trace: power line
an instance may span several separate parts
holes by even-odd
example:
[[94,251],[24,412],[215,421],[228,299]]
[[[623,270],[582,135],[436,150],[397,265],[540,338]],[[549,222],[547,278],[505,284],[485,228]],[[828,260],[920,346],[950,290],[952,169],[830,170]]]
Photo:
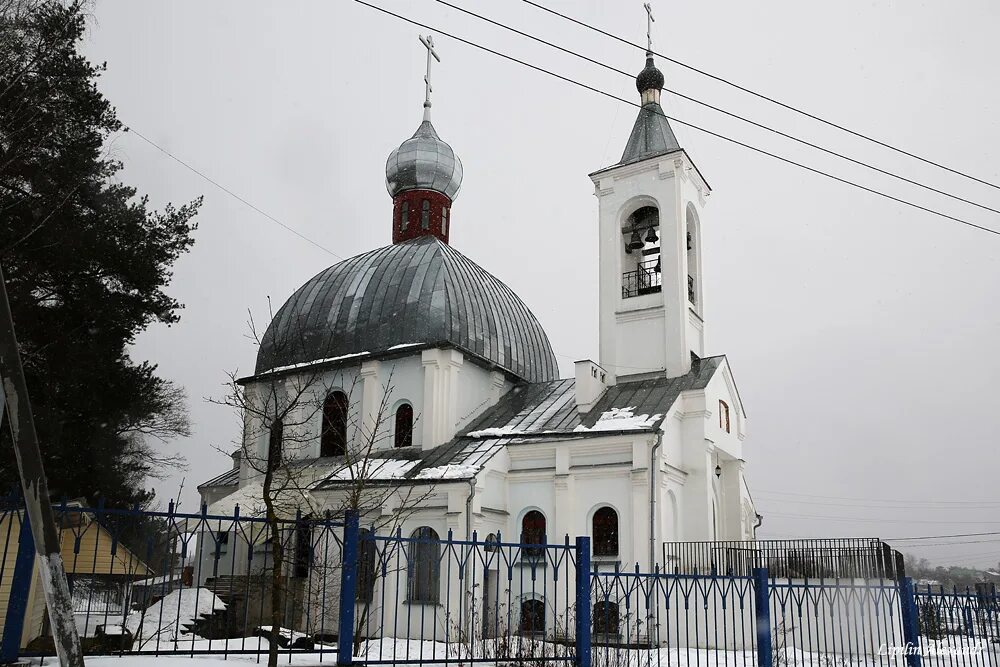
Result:
[[987,524],[1000,524],[1000,521],[973,521],[951,520],[931,520],[888,518],[889,519],[862,517],[848,517],[833,515],[815,515],[773,512],[767,512],[765,516],[770,517],[793,518],[819,519],[832,521],[849,522],[890,523],[923,524],[945,524],[949,525],[958,524],[986,525]]
[[156,143],[138,131],[133,127],[129,126],[127,130],[190,171],[196,174],[220,190],[224,192],[273,222],[323,251],[343,261],[344,258],[284,223],[213,179],[190,164],[186,162]]
[[[795,136],[672,89],[663,87],[663,90],[676,96],[798,143],[898,180],[976,207],[991,212],[1000,214],[1000,210],[948,192],[881,168]],[[635,78],[634,74],[620,69],[513,27],[504,24],[472,11],[451,3],[446,0],[434,0],[441,4],[552,48],[631,79]]]
[[[777,491],[759,490],[758,493],[767,495],[791,496],[838,500],[854,500],[862,502],[866,502],[881,503],[879,502],[916,504],[930,502],[925,500],[883,499],[885,500],[866,498],[822,495],[797,493]],[[936,504],[947,504],[966,505],[970,504],[985,505],[1000,505],[1000,502],[994,503],[991,501],[932,501]]]
[[791,503],[797,505],[805,505],[829,507],[839,507],[861,509],[911,510],[916,509],[924,511],[958,511],[981,510],[997,510],[996,505],[976,505],[952,506],[901,504],[892,505],[835,503],[829,502],[771,498],[764,495],[758,494],[758,499],[768,503]]
[[[658,52],[650,51],[655,55],[667,61],[751,95],[811,119],[914,159],[982,184],[1000,190],[1000,185],[979,178],[900,148],[788,104],[711,73]],[[619,36],[530,0],[523,0],[527,4],[635,48],[646,51],[646,47],[634,43]]]
[[[1000,236],[1000,231],[965,220],[863,185],[793,160],[700,126],[674,117],[661,112],[664,117],[677,123],[733,144],[825,177],[884,198],[988,233]],[[463,38],[433,26],[409,18],[362,0],[353,0],[357,3],[411,24],[451,38],[457,41],[553,77],[612,99],[640,108],[640,104],[605,91],[539,66]]]
[[886,541],[914,541],[934,539],[959,538],[970,537],[995,536],[1000,536],[1000,532],[981,532],[979,533],[972,533],[945,535],[930,535],[907,537],[900,537],[882,538]]

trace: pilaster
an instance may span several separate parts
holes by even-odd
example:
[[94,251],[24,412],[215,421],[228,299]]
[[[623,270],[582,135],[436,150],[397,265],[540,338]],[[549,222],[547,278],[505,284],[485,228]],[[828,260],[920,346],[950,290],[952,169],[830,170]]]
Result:
[[377,449],[379,442],[379,430],[384,430],[384,426],[390,415],[380,414],[385,390],[381,380],[381,361],[371,360],[362,363],[359,375],[362,382],[362,399],[358,422],[357,442],[353,443],[355,447],[366,447],[369,442],[373,443],[372,449]]

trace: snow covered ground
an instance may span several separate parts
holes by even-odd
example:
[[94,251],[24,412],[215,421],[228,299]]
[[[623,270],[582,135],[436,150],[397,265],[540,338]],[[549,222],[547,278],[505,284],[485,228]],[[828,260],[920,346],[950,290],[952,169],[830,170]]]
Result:
[[172,592],[142,612],[135,612],[128,617],[125,624],[127,629],[135,638],[137,645],[141,645],[143,650],[153,650],[159,645],[162,650],[169,650],[178,642],[184,642],[184,648],[188,648],[193,640],[193,635],[186,634],[186,627],[203,615],[207,615],[216,610],[225,610],[225,603],[210,590],[203,588],[196,588]]
[[[747,667],[757,664],[754,652],[693,649],[628,650],[593,647],[593,667]],[[400,661],[452,667],[469,666],[467,649],[456,644],[429,641],[384,639],[365,643],[361,656],[354,657],[359,664],[377,665],[381,662]],[[227,659],[220,655],[177,655],[173,656],[129,655],[118,657],[87,657],[87,667],[182,667],[182,661],[198,661],[193,667],[220,667],[237,663],[266,663],[268,642],[259,636],[228,640],[228,649],[234,651],[246,650],[259,652],[244,654],[230,654]],[[844,656],[812,654],[788,648],[774,664],[789,667],[859,667],[873,665],[906,666],[903,656],[866,656],[851,659]],[[305,666],[336,663],[336,646],[326,644],[321,650],[284,653],[279,655],[279,665]],[[547,656],[566,656],[567,647],[514,638],[511,643],[533,644],[535,659],[528,661],[529,666],[540,664]],[[227,640],[199,640],[183,645],[188,651],[221,650],[227,647]],[[476,665],[490,666],[512,664],[503,660],[484,659],[478,650]],[[33,658],[32,664],[56,667],[59,662],[54,658],[46,658],[42,663]],[[545,661],[550,665],[572,664],[570,660]],[[954,664],[965,664],[960,657]],[[951,664],[946,657],[941,664]]]

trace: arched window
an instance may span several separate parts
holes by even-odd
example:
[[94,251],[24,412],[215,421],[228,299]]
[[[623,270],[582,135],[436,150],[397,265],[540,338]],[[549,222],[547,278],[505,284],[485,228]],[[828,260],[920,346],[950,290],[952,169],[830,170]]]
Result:
[[346,454],[347,442],[348,400],[347,395],[340,391],[333,391],[325,398],[323,409],[323,420],[321,432],[321,457],[342,456]]
[[443,206],[441,210],[442,229],[441,230],[442,235],[447,236],[448,232],[448,208]]
[[395,416],[395,423],[394,444],[395,448],[408,447],[412,445],[412,435],[414,414],[411,404],[403,403],[397,410]]
[[440,592],[440,544],[438,535],[434,529],[426,526],[421,526],[410,535],[413,540],[409,545],[408,562],[408,602],[435,604],[439,602]]
[[730,410],[728,404],[720,399],[719,404],[719,425],[726,433],[730,433],[731,426],[730,423]]
[[359,532],[359,549],[357,565],[357,579],[356,600],[360,602],[371,602],[373,599],[376,575],[376,566],[377,558],[376,545],[370,530],[362,527]]
[[269,432],[268,455],[268,464],[272,469],[280,464],[282,457],[283,425],[283,420],[279,417],[271,425]]
[[401,231],[406,231],[408,227],[409,221],[409,201],[404,201],[401,206],[400,227]]
[[431,207],[430,202],[427,198],[422,201],[421,216],[421,228],[424,230],[428,230],[430,226],[430,217]]
[[544,548],[538,545],[543,545],[545,541],[546,527],[546,521],[544,516],[539,510],[531,510],[525,514],[522,519],[521,534],[521,543],[525,545],[534,545],[523,548],[524,557],[535,558],[540,558],[544,553]]
[[521,605],[519,625],[519,632],[523,634],[544,634],[545,630],[545,605],[543,600],[535,599],[522,600]]
[[619,552],[619,532],[617,511],[610,507],[602,507],[595,512],[592,520],[593,530],[593,555],[598,556],[617,556]]
[[600,635],[617,635],[619,632],[620,624],[619,607],[616,602],[604,601],[600,601],[593,605],[592,615],[593,633]]
[[662,282],[661,277],[659,226],[659,218],[658,209],[654,206],[643,206],[631,214],[622,226],[624,252],[627,256],[623,264],[622,297],[627,298],[661,291]]

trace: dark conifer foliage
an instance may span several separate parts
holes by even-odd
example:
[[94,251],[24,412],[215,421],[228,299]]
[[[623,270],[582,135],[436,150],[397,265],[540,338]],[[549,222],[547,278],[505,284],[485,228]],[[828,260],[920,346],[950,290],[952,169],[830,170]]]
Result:
[[[125,129],[110,102],[98,91],[97,80],[106,66],[92,64],[77,51],[86,29],[87,15],[82,3],[21,0],[0,0],[0,252],[51,492],[116,504],[149,502],[146,481],[176,462],[161,453],[163,440],[190,433],[183,391],[157,375],[155,366],[129,358],[129,346],[149,324],[178,322],[181,305],[166,292],[174,262],[190,248],[200,199],[178,207],[167,204],[162,211],[151,210],[145,197],[121,181],[122,164],[109,156],[109,141]],[[16,485],[17,476],[8,428],[4,428],[0,448],[0,489]]]

